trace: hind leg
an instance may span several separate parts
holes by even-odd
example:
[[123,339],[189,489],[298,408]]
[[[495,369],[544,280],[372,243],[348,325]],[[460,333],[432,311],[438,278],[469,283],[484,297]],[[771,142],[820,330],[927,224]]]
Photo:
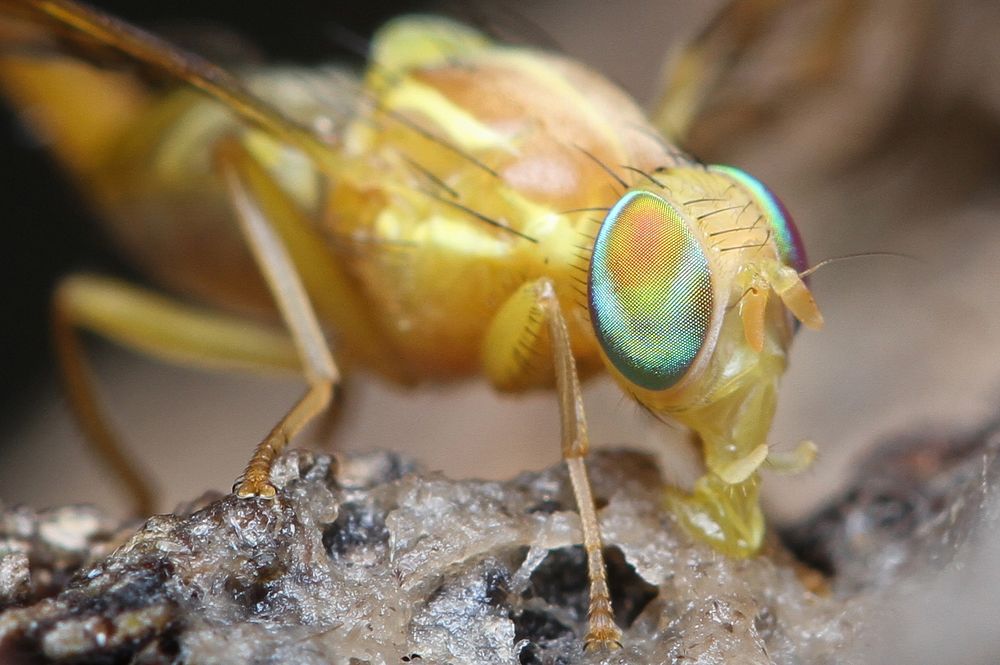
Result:
[[54,341],[69,402],[90,443],[127,489],[131,497],[133,514],[147,516],[155,507],[155,492],[149,479],[120,441],[99,403],[88,364],[78,335],[79,331],[87,331],[148,355],[186,366],[224,369],[301,371],[299,358],[291,339],[285,334],[268,326],[185,304],[118,280],[88,275],[76,275],[64,279],[54,293],[52,321]]

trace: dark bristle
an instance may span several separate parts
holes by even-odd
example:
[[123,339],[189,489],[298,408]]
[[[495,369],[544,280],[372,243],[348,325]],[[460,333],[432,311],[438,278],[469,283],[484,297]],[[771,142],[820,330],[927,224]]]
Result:
[[441,197],[431,192],[425,192],[426,195],[443,204],[452,207],[465,213],[493,227],[503,230],[533,243],[538,243],[537,239],[507,225],[457,201]]
[[584,207],[586,208],[581,208],[565,210],[558,213],[560,215],[564,215],[583,212],[608,212],[612,209],[609,207]]
[[734,205],[726,207],[715,209],[706,213],[697,216],[696,219],[699,221],[703,220],[711,216],[725,212],[726,212],[743,208],[746,206]]
[[721,248],[718,250],[721,252],[725,252],[746,249],[760,249],[764,247],[771,238],[771,232],[769,229],[764,239],[764,240],[759,243],[755,243],[731,247]]
[[401,158],[412,168],[436,186],[443,190],[455,199],[459,199],[459,194],[438,176],[428,169],[406,155],[401,153]]
[[704,197],[686,201],[681,204],[686,207],[691,205],[700,203],[717,202],[722,202],[727,200],[723,198],[709,197]]
[[617,174],[606,164],[599,159],[594,155],[582,147],[577,145],[576,148],[597,165],[625,190],[629,190],[629,186],[624,179]]
[[743,231],[753,231],[756,227],[756,222],[752,225],[734,228],[717,231],[707,234],[709,238],[736,232]]
[[640,175],[655,185],[663,189],[668,189],[665,184],[661,182],[645,171],[636,167],[625,165],[621,165],[622,168]]
[[499,179],[499,175],[492,169],[478,159],[462,150],[462,149],[398,113],[386,108],[375,100],[374,108],[399,124],[426,139],[457,155],[471,164],[495,178]]

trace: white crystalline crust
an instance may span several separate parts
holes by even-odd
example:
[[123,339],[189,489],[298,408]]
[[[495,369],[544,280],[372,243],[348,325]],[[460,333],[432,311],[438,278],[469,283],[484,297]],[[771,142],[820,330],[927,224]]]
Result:
[[[174,514],[152,517],[133,536],[117,536],[107,520],[84,508],[77,522],[66,511],[55,516],[14,508],[0,514],[0,662],[31,658],[149,663],[169,662],[342,664],[673,663],[693,664],[844,663],[869,605],[862,593],[816,595],[803,587],[801,569],[773,537],[762,555],[745,561],[727,558],[685,536],[661,507],[662,487],[652,460],[632,452],[595,455],[591,467],[607,549],[616,614],[624,629],[624,649],[612,654],[584,653],[586,582],[577,519],[562,466],[505,482],[457,481],[416,471],[411,464],[386,453],[335,461],[326,456],[293,450],[280,458],[272,477],[281,490],[276,500],[205,499]],[[75,578],[42,584],[39,576],[77,570]],[[71,537],[54,532],[67,523]]]

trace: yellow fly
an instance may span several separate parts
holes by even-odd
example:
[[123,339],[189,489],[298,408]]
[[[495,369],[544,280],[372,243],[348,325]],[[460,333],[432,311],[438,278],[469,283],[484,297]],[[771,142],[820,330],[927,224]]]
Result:
[[[140,30],[68,0],[0,0],[8,46],[0,60],[0,84],[11,101],[29,112],[126,250],[164,286],[229,309],[229,314],[196,308],[118,281],[90,275],[68,277],[55,294],[56,340],[73,404],[87,431],[117,464],[144,508],[150,502],[141,480],[124,459],[96,403],[76,334],[82,328],[159,357],[200,366],[286,368],[302,372],[308,391],[261,442],[234,490],[240,496],[271,497],[270,464],[295,433],[327,408],[342,365],[366,367],[396,382],[440,380],[480,373],[502,391],[554,386],[561,406],[562,447],[581,516],[591,584],[589,646],[610,647],[619,641],[605,578],[597,518],[583,461],[589,447],[579,379],[606,370],[646,409],[689,426],[703,454],[706,472],[690,493],[675,491],[665,501],[691,533],[733,557],[752,555],[761,545],[764,529],[758,501],[759,469],[766,463],[795,470],[813,458],[811,443],[784,457],[769,451],[767,437],[796,319],[814,328],[823,322],[802,277],[806,258],[794,225],[776,197],[756,179],[735,168],[700,164],[676,147],[718,74],[715,60],[735,57],[753,38],[752,28],[782,4],[749,0],[728,5],[712,27],[733,37],[722,43],[708,30],[680,57],[670,91],[652,122],[625,94],[593,71],[562,56],[494,43],[479,32],[444,19],[411,16],[383,27],[372,44],[371,63],[359,81],[340,69],[289,70],[261,69],[237,78]],[[127,76],[42,52],[53,36],[85,53],[112,51],[186,85],[155,94]],[[288,333],[278,332],[233,313],[276,308]]]

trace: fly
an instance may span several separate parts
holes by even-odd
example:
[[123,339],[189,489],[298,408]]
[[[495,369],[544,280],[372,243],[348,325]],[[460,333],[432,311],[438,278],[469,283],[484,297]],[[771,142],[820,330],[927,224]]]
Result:
[[[765,532],[757,494],[764,464],[795,470],[807,466],[816,452],[809,442],[786,456],[770,451],[767,438],[796,321],[817,329],[823,322],[803,276],[809,267],[798,231],[779,199],[757,179],[737,168],[701,164],[676,147],[719,74],[713,63],[738,56],[754,36],[745,26],[768,18],[781,2],[732,1],[681,56],[676,82],[651,121],[629,97],[597,73],[562,56],[496,43],[474,29],[441,18],[407,17],[388,23],[373,40],[370,67],[358,78],[344,69],[259,69],[237,76],[130,25],[70,0],[0,0],[12,30],[0,62],[0,87],[44,129],[58,158],[79,183],[125,249],[162,285],[219,306],[206,310],[120,281],[88,274],[68,277],[54,295],[56,344],[73,406],[88,435],[102,447],[145,511],[151,501],[141,477],[124,455],[95,397],[77,334],[83,329],[153,355],[194,366],[290,368],[304,377],[307,390],[258,445],[233,491],[241,497],[273,498],[270,464],[293,437],[328,407],[344,367],[363,367],[401,384],[482,375],[501,391],[555,388],[562,427],[561,445],[580,514],[590,582],[588,647],[607,648],[620,644],[606,580],[597,515],[584,462],[589,446],[579,379],[605,370],[646,410],[689,426],[703,455],[705,472],[690,492],[674,490],[664,500],[690,532],[730,556],[753,556]],[[128,77],[65,57],[41,57],[58,39],[60,47],[85,53],[112,52],[180,85],[155,94]],[[233,312],[271,309],[285,325],[281,332]],[[714,39],[737,26],[735,42]]]

